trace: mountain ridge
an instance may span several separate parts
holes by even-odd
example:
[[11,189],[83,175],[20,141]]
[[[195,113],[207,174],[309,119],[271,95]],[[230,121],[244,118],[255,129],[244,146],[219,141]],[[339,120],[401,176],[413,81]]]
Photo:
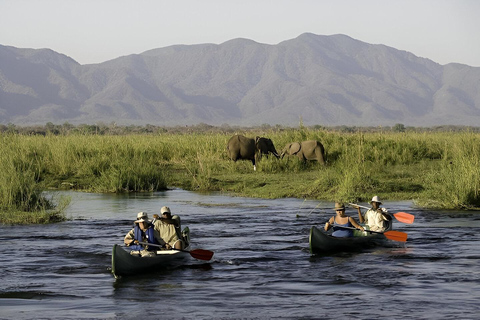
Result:
[[142,53],[123,56],[97,64],[80,65],[72,58],[48,49],[22,49],[0,45],[0,123],[31,124],[57,123],[90,124],[99,122],[124,124],[187,125],[202,123],[217,125],[298,125],[300,120],[306,125],[356,125],[360,126],[404,124],[411,126],[456,125],[476,125],[480,119],[480,68],[459,64],[441,65],[429,59],[418,57],[411,53],[383,45],[365,43],[345,35],[326,36],[304,33],[295,38],[283,41],[275,45],[263,44],[244,38],[233,39],[220,44],[176,45],[148,50]]

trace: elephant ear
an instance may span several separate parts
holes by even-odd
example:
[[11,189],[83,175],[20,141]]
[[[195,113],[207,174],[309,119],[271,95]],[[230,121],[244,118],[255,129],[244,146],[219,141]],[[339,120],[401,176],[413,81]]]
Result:
[[290,145],[290,154],[295,154],[299,152],[301,148],[301,147],[300,143],[296,142],[295,142]]

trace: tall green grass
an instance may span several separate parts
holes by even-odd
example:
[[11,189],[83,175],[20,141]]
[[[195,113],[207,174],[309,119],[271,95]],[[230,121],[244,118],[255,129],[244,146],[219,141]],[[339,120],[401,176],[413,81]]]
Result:
[[346,133],[300,127],[300,129],[272,129],[237,132],[249,137],[262,136],[271,138],[280,154],[285,145],[293,141],[319,140],[326,149],[327,167],[314,162],[301,163],[295,156],[277,160],[272,156],[262,158],[255,173],[250,161],[230,161],[226,153],[226,143],[233,133],[172,133],[119,135],[87,135],[77,134],[62,136],[32,136],[13,134],[0,134],[0,161],[0,206],[2,210],[32,212],[51,209],[53,204],[42,196],[42,190],[64,188],[97,192],[130,192],[163,190],[171,186],[200,191],[218,191],[250,196],[271,198],[284,197],[305,197],[325,200],[364,201],[377,194],[387,199],[413,199],[423,206],[446,208],[480,208],[480,159],[480,134],[471,132],[455,133],[371,132]]
[[51,199],[47,199],[43,194],[43,188],[41,184],[42,169],[41,156],[39,156],[39,150],[35,144],[30,144],[27,137],[6,134],[8,135],[0,135],[0,223],[6,223],[10,224],[19,223],[46,223],[60,221],[66,219],[61,210],[70,203],[68,198],[57,198],[58,202],[56,206]]
[[41,174],[41,165],[35,148],[28,148],[25,144],[21,143],[22,137],[14,135],[2,135],[0,138],[1,149],[0,156],[0,210],[17,209],[23,211],[36,211],[50,209],[51,205],[48,200],[41,196],[42,189],[39,183]]
[[424,206],[443,208],[458,208],[471,209],[480,207],[480,136],[472,133],[463,133],[449,137],[441,159],[435,167],[435,170],[429,170],[425,176],[425,183],[429,186],[428,191],[424,197],[418,202]]

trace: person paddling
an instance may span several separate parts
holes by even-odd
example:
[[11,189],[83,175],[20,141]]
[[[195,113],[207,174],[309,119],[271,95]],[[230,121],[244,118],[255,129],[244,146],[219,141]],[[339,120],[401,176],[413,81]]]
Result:
[[150,243],[156,245],[165,245],[165,243],[160,237],[159,233],[155,230],[153,225],[148,219],[147,213],[143,212],[139,212],[137,215],[137,219],[134,223],[134,228],[130,230],[124,238],[124,242],[126,246],[130,247],[132,255],[150,256],[154,256],[158,246],[151,246],[139,244],[142,242],[145,243]]
[[167,249],[173,248],[179,250],[183,250],[185,246],[183,238],[180,231],[180,218],[177,216],[172,217],[171,211],[169,207],[165,206],[161,208],[161,216],[154,215],[154,228],[159,234]]
[[336,211],[336,216],[331,217],[326,223],[324,228],[327,232],[332,226],[334,231],[331,236],[338,237],[353,237],[353,230],[350,230],[338,228],[335,227],[337,226],[341,227],[356,228],[364,232],[364,228],[357,223],[354,218],[345,215],[345,207],[343,203],[336,202],[334,210]]
[[373,207],[366,211],[364,215],[362,215],[361,211],[359,206],[354,205],[357,209],[360,223],[365,223],[368,229],[369,230],[379,232],[383,232],[388,229],[392,222],[392,216],[389,214],[387,209],[380,207],[382,203],[378,196],[374,196],[370,202]]

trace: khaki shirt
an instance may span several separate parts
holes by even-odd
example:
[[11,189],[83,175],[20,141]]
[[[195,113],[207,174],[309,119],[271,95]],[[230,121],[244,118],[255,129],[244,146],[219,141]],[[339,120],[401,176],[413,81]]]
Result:
[[[388,221],[384,216],[375,210],[373,209],[368,209],[364,215],[365,223],[369,228],[369,230],[381,232],[385,231],[386,227],[385,221]],[[388,211],[384,208],[380,208],[383,212],[387,213]]]
[[159,220],[155,220],[154,225],[155,230],[158,231],[159,234],[162,240],[166,243],[173,247],[175,244],[179,239],[177,235],[176,229],[174,225],[163,222],[161,219],[157,219]]

